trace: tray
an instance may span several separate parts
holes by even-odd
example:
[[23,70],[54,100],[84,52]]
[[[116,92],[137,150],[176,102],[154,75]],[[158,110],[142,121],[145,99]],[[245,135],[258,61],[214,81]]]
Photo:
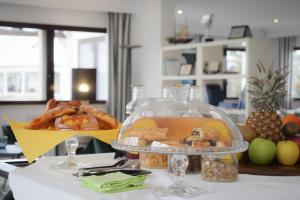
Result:
[[296,165],[290,166],[284,166],[277,163],[274,163],[270,165],[264,166],[262,166],[254,165],[249,162],[241,162],[239,168],[239,173],[242,174],[260,175],[271,176],[300,176],[300,165],[299,161]]

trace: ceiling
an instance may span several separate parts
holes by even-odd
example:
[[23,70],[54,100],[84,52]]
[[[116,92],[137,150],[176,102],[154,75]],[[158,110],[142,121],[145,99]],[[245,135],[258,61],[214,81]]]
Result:
[[[175,0],[175,9],[178,10],[178,9],[182,10],[187,20],[190,32],[195,33],[199,33],[203,32],[203,28],[201,26],[201,18],[203,14],[211,13],[214,14],[214,20],[212,28],[213,35],[224,35],[228,34],[231,26],[236,25],[249,25],[254,35],[273,37],[293,35],[300,35],[300,0]],[[280,23],[273,23],[273,18],[278,18]]]
[[[300,35],[300,0],[168,0],[168,3],[173,4],[175,11],[179,9],[183,11],[187,21],[190,33],[198,34],[203,33],[203,28],[201,25],[201,18],[203,14],[211,13],[215,15],[211,33],[216,36],[227,37],[231,26],[236,25],[249,25],[254,35],[259,36],[274,37],[296,35]],[[0,0],[0,2],[12,4],[36,6],[65,9],[71,9],[93,11],[107,11],[134,12],[134,10],[139,8],[131,5],[136,5],[136,0],[62,0]],[[274,17],[279,19],[279,23],[275,24],[273,22]],[[141,1],[152,1],[150,0],[138,0]]]

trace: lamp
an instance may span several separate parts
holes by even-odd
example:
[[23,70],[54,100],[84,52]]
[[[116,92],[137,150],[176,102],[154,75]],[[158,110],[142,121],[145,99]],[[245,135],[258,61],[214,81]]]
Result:
[[85,69],[75,68],[77,69],[72,69],[72,99],[87,101],[95,101],[96,99],[96,69]]

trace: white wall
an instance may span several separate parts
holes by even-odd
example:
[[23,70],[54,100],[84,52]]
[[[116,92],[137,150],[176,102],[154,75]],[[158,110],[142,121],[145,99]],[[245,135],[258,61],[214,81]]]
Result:
[[132,34],[132,44],[136,44],[141,45],[141,48],[133,50],[133,83],[137,84],[141,84],[145,86],[145,91],[144,93],[146,97],[155,97],[160,96],[160,79],[161,75],[160,70],[160,64],[161,30],[161,7],[160,0],[150,0],[144,1],[136,0],[135,8],[136,8],[135,14],[133,15]]
[[27,6],[19,5],[15,5],[0,3],[0,21],[13,21],[18,22],[37,23],[45,24],[64,25],[77,26],[90,27],[94,27],[101,28],[106,27],[106,13],[86,11],[73,10],[59,9],[39,7]]

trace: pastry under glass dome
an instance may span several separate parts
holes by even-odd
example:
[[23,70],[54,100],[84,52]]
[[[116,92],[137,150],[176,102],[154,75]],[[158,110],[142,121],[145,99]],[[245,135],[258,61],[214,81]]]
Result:
[[242,136],[238,128],[232,121],[228,115],[216,107],[196,101],[180,101],[172,99],[153,99],[149,100],[145,100],[141,106],[125,120],[119,132],[118,141],[114,141],[112,145],[115,149],[129,151],[158,153],[171,155],[171,162],[174,174],[176,178],[174,184],[167,188],[159,188],[155,190],[161,195],[176,194],[180,196],[189,197],[201,194],[202,190],[187,185],[183,179],[188,162],[187,155],[222,155],[246,151],[248,147],[248,143],[244,141]]

